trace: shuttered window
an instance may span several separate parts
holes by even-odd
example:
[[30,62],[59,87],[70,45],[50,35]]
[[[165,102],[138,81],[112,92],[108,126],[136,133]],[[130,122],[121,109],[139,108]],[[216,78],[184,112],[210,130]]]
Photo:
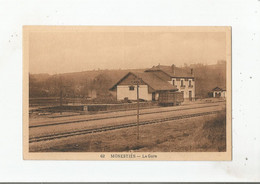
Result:
[[132,91],[134,90],[134,86],[129,86],[129,90]]

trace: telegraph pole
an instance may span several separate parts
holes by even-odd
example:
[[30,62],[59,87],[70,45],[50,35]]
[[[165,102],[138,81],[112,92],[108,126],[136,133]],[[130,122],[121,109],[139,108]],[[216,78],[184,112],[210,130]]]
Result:
[[63,86],[61,86],[60,89],[60,114],[62,114],[63,98]]
[[62,82],[62,78],[60,78],[60,87],[59,85],[60,89],[60,100],[59,98],[60,104],[60,114],[62,114],[63,99],[63,95],[65,94],[66,96],[66,87],[69,87],[69,85],[64,85],[63,80]]
[[63,101],[62,103],[63,98],[62,100],[63,96],[63,88],[62,90],[63,86],[62,79],[60,76],[60,114],[62,114],[62,105]]
[[139,83],[141,80],[142,79],[137,77],[134,81],[131,82],[137,86],[137,144],[139,140]]
[[137,140],[139,140],[139,81],[137,81]]

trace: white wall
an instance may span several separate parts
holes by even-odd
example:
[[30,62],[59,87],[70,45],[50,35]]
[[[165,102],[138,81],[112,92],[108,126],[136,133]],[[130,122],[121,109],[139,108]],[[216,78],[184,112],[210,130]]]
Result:
[[213,97],[216,97],[216,94],[220,93],[220,97],[225,98],[226,96],[226,92],[224,91],[214,91],[213,93]]
[[225,98],[226,96],[226,91],[222,91],[221,96],[221,97]]
[[[137,87],[138,86],[134,85],[134,90],[129,90],[129,85],[118,85],[117,88],[117,100],[122,100],[126,97],[128,97],[129,100],[137,100]],[[142,99],[150,101],[152,100],[152,94],[149,94],[148,91],[148,86],[146,85],[140,85],[139,88],[139,98]]]
[[[184,94],[184,99],[189,99],[189,91],[192,91],[192,99],[195,100],[195,81],[194,81],[191,79],[190,79],[187,81],[185,81],[184,77],[183,79],[180,79],[180,81],[177,81],[176,78],[172,78],[171,84],[173,84],[173,80],[175,80],[175,84],[181,93],[183,90]],[[183,80],[183,85],[186,87],[181,87],[181,81],[182,80]],[[191,81],[191,85],[194,87],[189,87],[189,80]]]
[[156,101],[159,100],[159,93],[155,93],[155,99]]

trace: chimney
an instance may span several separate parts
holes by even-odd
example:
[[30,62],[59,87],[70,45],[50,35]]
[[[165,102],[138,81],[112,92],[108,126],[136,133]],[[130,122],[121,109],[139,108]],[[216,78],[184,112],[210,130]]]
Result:
[[175,76],[175,66],[176,65],[172,64],[171,68],[172,70],[172,72]]
[[193,75],[193,68],[191,68],[191,75]]

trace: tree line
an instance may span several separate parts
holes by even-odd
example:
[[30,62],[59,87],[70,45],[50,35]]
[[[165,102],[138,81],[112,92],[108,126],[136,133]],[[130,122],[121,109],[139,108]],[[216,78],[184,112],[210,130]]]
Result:
[[[83,73],[63,74],[49,75],[29,74],[29,97],[59,97],[62,91],[64,96],[72,98],[86,98],[91,97],[91,91],[95,91],[97,98],[102,97],[104,98],[113,96],[109,90],[115,82],[119,80],[122,76],[126,74],[130,70],[120,71],[122,70],[107,71],[95,71],[95,73],[91,73],[91,71]],[[226,61],[218,61],[218,63],[214,65],[198,64],[193,64],[189,65],[185,64],[181,68],[189,70],[193,68],[195,80],[195,90],[196,98],[204,98],[208,97],[208,93],[214,88],[218,86],[219,87],[226,88]]]
[[36,79],[38,78],[34,76],[36,75],[29,74],[29,96],[32,97],[59,97],[61,93],[62,92],[64,96],[74,98],[85,98],[90,97],[91,93],[91,91],[95,91],[98,95],[103,95],[108,94],[109,86],[110,86],[112,82],[109,76],[105,74],[101,73],[93,78],[89,77],[79,80],[77,78],[61,75],[63,74],[55,75],[51,75],[48,77],[42,80]]

